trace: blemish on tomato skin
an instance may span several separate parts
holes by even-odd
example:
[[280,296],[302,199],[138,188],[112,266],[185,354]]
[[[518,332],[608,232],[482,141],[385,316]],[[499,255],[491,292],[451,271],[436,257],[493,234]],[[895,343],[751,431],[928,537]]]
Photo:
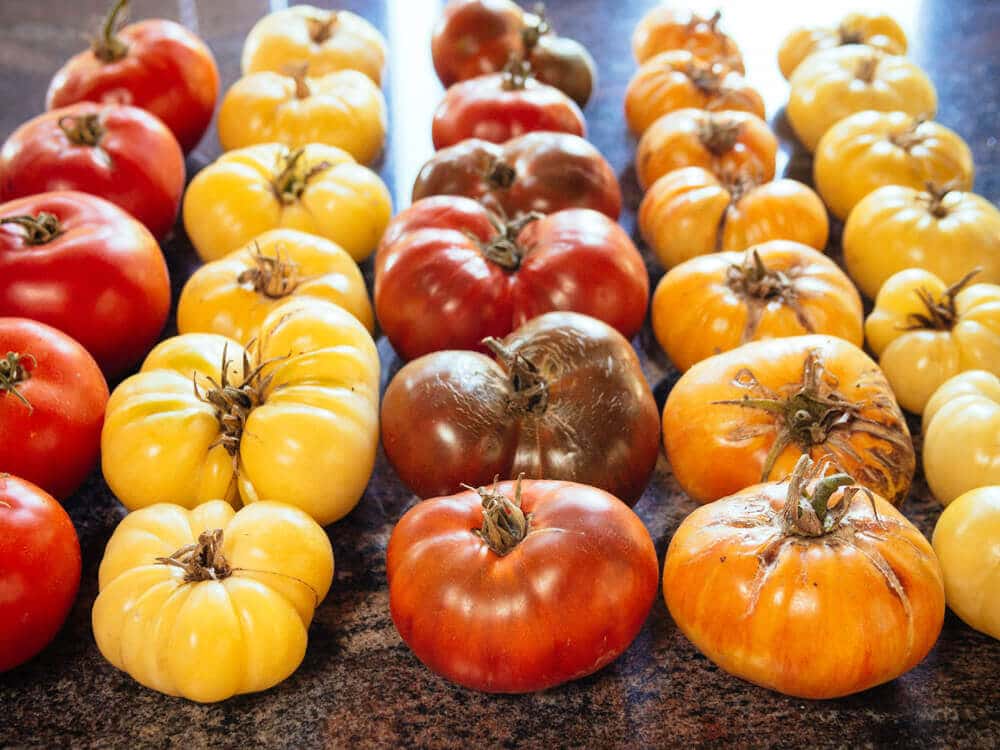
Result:
[[725,563],[727,559],[727,556],[723,555],[724,556],[720,556],[720,563]]

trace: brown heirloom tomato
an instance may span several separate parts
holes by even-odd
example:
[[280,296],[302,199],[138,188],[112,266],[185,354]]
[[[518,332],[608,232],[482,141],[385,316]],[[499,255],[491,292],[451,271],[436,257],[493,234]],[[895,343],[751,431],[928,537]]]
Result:
[[863,342],[862,305],[859,294],[845,273],[828,257],[802,243],[774,239],[742,252],[720,252],[694,258],[673,268],[659,282],[652,300],[652,322],[655,336],[675,366],[682,371],[715,354],[733,349],[750,341],[820,333],[842,338],[860,347]]
[[717,12],[707,19],[689,10],[682,10],[660,5],[647,13],[637,24],[632,37],[632,49],[636,61],[641,64],[660,52],[678,49],[686,50],[709,62],[722,62],[740,73],[744,72],[742,57],[736,43],[726,34],[717,28],[722,13]]
[[574,313],[552,312],[530,320],[503,340],[486,339],[497,360],[472,351],[439,351],[414,360],[401,369],[386,390],[382,412],[382,440],[386,454],[403,481],[421,497],[457,492],[464,483],[483,484],[500,475],[582,482],[608,491],[631,504],[639,498],[655,465],[659,448],[658,409],[630,343],[612,328],[594,318]]
[[533,211],[548,213],[569,208],[592,208],[617,220],[621,207],[621,192],[613,169],[594,146],[582,138],[567,133],[533,132],[510,140],[501,145],[477,139],[469,139],[437,152],[422,168],[414,185],[412,196],[414,202],[433,195],[460,195],[476,199],[492,211],[511,217]]
[[506,223],[474,200],[455,196],[435,196],[417,202],[390,222],[376,256],[374,294],[377,318],[396,351],[407,360],[440,349],[481,349],[481,341],[488,336],[503,337],[531,318],[556,310],[580,312],[601,319],[629,338],[642,326],[648,300],[648,275],[642,259],[625,230],[605,215],[589,209],[567,209],[543,217],[532,213]]
[[469,688],[496,693],[521,693],[541,690],[597,672],[624,652],[638,633],[656,597],[658,578],[657,557],[650,535],[638,517],[623,503],[600,489],[568,482],[526,480],[499,484],[418,503],[400,519],[389,541],[386,564],[392,618],[401,637],[425,665],[445,678]]
[[814,460],[831,459],[837,468],[850,474],[859,483],[898,506],[905,499],[915,468],[915,454],[904,417],[881,370],[861,349],[842,339],[821,335],[809,335],[752,342],[697,363],[681,377],[670,393],[663,414],[663,442],[678,483],[695,500],[705,504],[755,483],[787,477],[800,456],[808,453]]
[[898,510],[842,473],[821,477],[826,467],[803,456],[790,481],[761,484],[695,510],[681,525],[672,539],[664,565],[664,596],[674,622],[696,647],[724,670],[759,685],[801,698],[826,699],[852,694],[889,681],[917,666],[935,644],[943,623],[945,600],[941,569],[928,541]]

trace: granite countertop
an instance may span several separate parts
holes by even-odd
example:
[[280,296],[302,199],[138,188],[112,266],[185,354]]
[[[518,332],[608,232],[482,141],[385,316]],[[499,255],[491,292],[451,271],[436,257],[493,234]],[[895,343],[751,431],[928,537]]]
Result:
[[[369,488],[354,513],[328,529],[338,567],[332,591],[317,611],[304,663],[290,679],[269,691],[206,707],[146,690],[102,660],[93,640],[89,619],[103,547],[124,512],[97,472],[66,505],[79,531],[84,563],[80,595],[56,642],[29,664],[0,676],[0,745],[59,747],[244,747],[261,746],[408,747],[803,746],[918,746],[995,748],[1000,745],[1000,643],[970,629],[949,613],[938,644],[921,666],[890,684],[838,701],[806,702],[761,689],[721,672],[680,635],[659,597],[639,637],[619,660],[591,677],[542,693],[523,696],[485,696],[451,685],[425,669],[400,640],[389,617],[384,552],[393,524],[414,501],[381,454]],[[929,73],[940,95],[938,120],[958,131],[971,145],[977,166],[976,191],[996,202],[1000,196],[1000,157],[996,130],[1000,117],[1000,3],[983,0],[887,0],[877,4],[899,18],[910,34],[913,56]],[[390,39],[390,142],[378,170],[392,190],[397,207],[406,206],[414,175],[431,152],[430,118],[442,92],[430,64],[428,32],[442,4],[436,0],[357,0],[340,4],[370,18]],[[633,169],[634,140],[627,133],[621,111],[625,86],[634,69],[628,42],[633,26],[653,0],[548,0],[549,15],[562,33],[585,42],[599,64],[599,90],[586,110],[590,138],[612,163],[622,182],[626,209],[621,223],[633,234],[640,196]],[[41,110],[49,78],[69,55],[80,50],[107,3],[102,0],[3,0],[0,11],[0,136]],[[855,3],[750,2],[693,3],[705,11],[721,5],[726,25],[744,51],[749,80],[764,92],[771,121],[784,143],[778,171],[808,181],[810,157],[796,150],[781,110],[788,93],[774,60],[782,34],[797,24],[835,21]],[[135,0],[132,17],[170,16],[197,30],[214,49],[226,87],[237,78],[241,41],[259,15],[286,3],[273,0]],[[662,455],[654,479],[635,509],[651,531],[661,563],[672,532],[695,505],[680,492]],[[659,350],[647,325],[634,342],[661,405],[677,375]],[[165,244],[175,297],[198,261],[180,225]],[[903,512],[929,536],[939,511],[919,473]],[[187,161],[190,175],[216,157],[219,151],[214,128]],[[379,341],[386,382],[401,364],[384,338]],[[647,253],[653,282],[663,272]],[[838,227],[830,253],[837,257]]]

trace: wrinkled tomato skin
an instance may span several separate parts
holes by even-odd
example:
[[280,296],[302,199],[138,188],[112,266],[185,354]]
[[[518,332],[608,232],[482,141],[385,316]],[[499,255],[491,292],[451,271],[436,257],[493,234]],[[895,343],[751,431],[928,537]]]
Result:
[[512,54],[523,55],[524,49],[522,34],[524,15],[520,7],[509,0],[454,0],[446,5],[432,35],[432,57],[436,73],[446,88],[460,81],[502,69]]
[[[182,150],[173,135],[157,117],[137,107],[83,102],[37,116],[13,133],[0,151],[0,197],[4,201],[54,190],[77,190],[105,198],[137,218],[160,240],[167,234],[175,222],[185,181],[185,167]],[[97,114],[104,132],[96,146],[74,144],[59,126],[60,119]]]

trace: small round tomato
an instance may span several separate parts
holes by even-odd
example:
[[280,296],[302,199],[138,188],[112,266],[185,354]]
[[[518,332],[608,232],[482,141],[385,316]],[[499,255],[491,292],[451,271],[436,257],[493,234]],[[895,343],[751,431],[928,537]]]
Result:
[[22,318],[0,318],[0,434],[0,471],[13,473],[37,485],[57,498],[64,499],[79,487],[96,464],[105,408],[108,398],[108,386],[96,362],[81,345],[63,333],[47,325]]
[[185,182],[184,158],[176,139],[161,121],[147,111],[131,106],[84,102],[43,114],[24,124],[9,137],[0,153],[0,198],[5,201],[53,190],[75,190],[96,195],[117,205],[142,222],[156,238],[162,239],[172,228],[176,219]]
[[504,337],[531,318],[555,310],[581,312],[604,321],[629,338],[642,326],[648,300],[648,275],[641,257],[625,230],[602,213],[587,209],[570,209],[541,217],[533,213],[505,223],[471,198],[437,196],[419,201],[393,219],[376,254],[374,298],[378,320],[397,352],[406,360],[441,349],[481,349],[484,337]]
[[[529,48],[527,59],[539,81],[557,88],[568,96],[581,108],[586,105],[596,87],[597,75],[595,62],[585,47],[575,40],[550,33],[543,33]],[[543,28],[550,28],[545,20]]]
[[210,49],[196,36],[179,24],[163,19],[146,20],[118,29],[118,21],[127,9],[128,0],[115,1],[91,49],[80,53],[68,61],[52,80],[46,96],[46,108],[53,109],[84,101],[134,105],[153,113],[171,130],[184,151],[189,152],[199,143],[211,120],[219,90],[219,73]]
[[119,376],[135,365],[152,347],[164,327],[170,305],[170,284],[166,264],[157,242],[144,226],[117,207],[101,198],[73,191],[43,193],[0,205],[0,315],[32,318],[66,332],[89,351],[109,379]]
[[701,167],[730,182],[745,180],[759,183],[774,179],[776,166],[777,139],[766,123],[754,114],[736,111],[712,112],[694,109],[684,109],[671,112],[659,118],[645,131],[638,143],[635,164],[639,184],[645,190],[661,177],[672,171],[690,166]]
[[649,11],[636,25],[631,42],[633,53],[637,62],[641,64],[661,52],[678,49],[687,50],[702,59],[711,62],[722,62],[740,73],[744,72],[741,54],[734,40],[718,28],[722,13],[717,11],[711,17],[705,18],[689,10],[682,10],[661,5]]
[[56,500],[32,483],[0,472],[0,591],[4,592],[0,599],[0,673],[30,660],[53,640],[69,613],[79,586],[81,571],[81,557],[78,537],[69,516]]
[[569,482],[517,480],[417,503],[399,520],[389,540],[386,563],[391,615],[401,637],[425,665],[445,678],[469,688],[495,693],[522,693],[541,690],[597,672],[624,652],[639,632],[657,595],[658,565],[652,539],[641,521],[622,501],[598,489]]
[[595,147],[581,137],[566,133],[532,132],[498,145],[478,139],[469,139],[439,151],[423,166],[414,184],[412,198],[414,202],[433,195],[460,195],[476,199],[492,211],[511,217],[535,211],[545,214],[569,208],[592,208],[617,220],[621,209],[621,192],[614,170]]
[[778,51],[778,62],[783,76],[788,80],[801,62],[814,53],[839,46],[862,44],[892,55],[904,55],[907,50],[907,36],[897,22],[888,15],[862,12],[848,13],[838,26],[816,26],[796,28],[785,37]]

